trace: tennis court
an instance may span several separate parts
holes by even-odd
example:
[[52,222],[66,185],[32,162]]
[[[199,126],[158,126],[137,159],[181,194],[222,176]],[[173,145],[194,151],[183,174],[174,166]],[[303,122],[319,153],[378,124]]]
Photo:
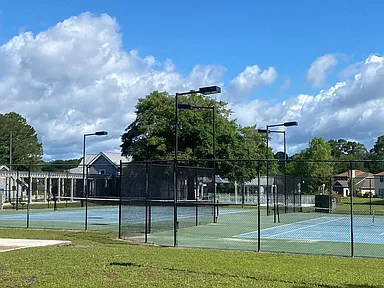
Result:
[[[60,222],[65,223],[69,226],[73,225],[76,229],[76,223],[84,223],[85,221],[86,213],[85,208],[60,208],[57,210],[50,209],[30,210],[29,216],[26,210],[10,210],[0,213],[0,223],[5,223],[10,221],[16,223],[16,222],[25,223],[28,216],[31,223],[37,222],[41,223]],[[87,207],[87,220],[89,224],[113,224],[117,227],[119,219],[119,206],[113,207]],[[159,206],[151,207],[151,221],[157,222],[173,220],[174,215],[172,206],[167,206],[163,207]],[[145,207],[135,206],[128,206],[123,208],[129,213],[129,217],[124,218],[125,223],[129,222],[134,224],[145,223],[146,220],[144,212]],[[178,207],[178,218],[181,219],[196,217],[196,207]],[[198,209],[198,216],[208,216],[212,215],[212,207],[205,209]],[[245,212],[243,209],[226,209],[221,213],[225,214]]]
[[[327,216],[323,217],[297,222],[264,229],[260,230],[260,238],[266,239],[304,240],[311,241],[326,241],[347,242],[351,242],[351,221],[350,217],[342,216]],[[363,243],[384,244],[384,219],[370,216],[360,217],[355,217],[353,222],[354,242],[359,243]],[[257,238],[258,234],[257,230],[256,231],[240,234],[239,237],[246,238]]]

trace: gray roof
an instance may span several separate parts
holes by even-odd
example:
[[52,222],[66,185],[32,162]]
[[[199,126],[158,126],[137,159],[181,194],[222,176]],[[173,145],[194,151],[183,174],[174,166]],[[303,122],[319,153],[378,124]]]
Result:
[[5,165],[0,165],[0,171],[9,171],[9,168]]
[[339,185],[343,187],[348,188],[349,185],[347,180],[337,180],[334,185],[334,186],[338,183]]
[[[101,152],[98,154],[89,154],[85,155],[85,165],[89,165],[102,155],[113,164],[117,166],[120,165],[120,160],[123,162],[128,162],[132,161],[132,157],[130,155],[129,157],[121,156],[121,153],[113,152]],[[81,174],[83,171],[84,159],[82,159],[78,167],[70,169],[69,173]]]

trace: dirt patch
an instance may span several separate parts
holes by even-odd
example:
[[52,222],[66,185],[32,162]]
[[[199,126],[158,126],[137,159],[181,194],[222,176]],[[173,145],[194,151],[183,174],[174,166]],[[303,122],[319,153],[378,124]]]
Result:
[[0,252],[9,250],[19,248],[19,246],[0,246]]

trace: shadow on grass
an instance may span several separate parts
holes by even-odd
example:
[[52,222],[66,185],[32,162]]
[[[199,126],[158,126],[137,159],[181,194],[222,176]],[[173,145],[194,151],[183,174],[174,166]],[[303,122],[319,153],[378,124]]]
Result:
[[142,265],[137,263],[131,262],[111,262],[110,265],[113,266],[129,267],[142,268],[170,271],[171,272],[180,272],[192,274],[215,276],[231,278],[243,278],[253,280],[255,281],[274,282],[296,285],[291,287],[298,288],[313,287],[336,288],[384,288],[384,285],[375,285],[353,284],[339,284],[333,285],[317,283],[309,283],[297,281],[292,281],[280,279],[271,279],[259,278],[254,276],[246,275],[237,275],[228,273],[212,272],[201,271],[197,271],[186,269],[181,269],[160,267],[156,267],[148,265]]

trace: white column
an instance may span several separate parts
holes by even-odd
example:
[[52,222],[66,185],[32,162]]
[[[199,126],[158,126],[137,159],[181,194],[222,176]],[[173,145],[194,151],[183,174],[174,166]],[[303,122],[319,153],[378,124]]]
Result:
[[61,193],[61,183],[62,179],[60,178],[58,178],[58,191],[57,200],[60,201]]
[[47,199],[47,183],[48,185],[47,177],[44,177],[44,201],[48,200]]
[[238,188],[236,180],[234,184],[235,194],[235,204],[237,204],[238,200],[238,192],[237,188]]
[[39,194],[38,195],[39,187],[39,178],[36,178],[36,190],[35,199],[38,200]]
[[5,201],[7,201],[8,197],[9,181],[7,176],[5,179],[5,185],[4,190],[5,188],[4,192],[5,192],[4,196],[5,194],[4,198],[5,196]]
[[28,191],[29,189],[29,194],[28,196],[31,201],[32,201],[32,196],[33,192],[32,194],[33,190],[32,192],[33,187],[32,186],[33,179],[34,178],[30,177],[29,182],[28,186],[29,184],[29,188]]
[[72,177],[70,180],[70,201],[73,201],[74,185],[74,180]]
[[52,178],[49,178],[49,197],[51,200],[52,196]]
[[[64,196],[65,196],[65,178],[61,178],[61,189],[62,187],[61,191],[61,195]],[[59,199],[60,201],[60,196]]]

